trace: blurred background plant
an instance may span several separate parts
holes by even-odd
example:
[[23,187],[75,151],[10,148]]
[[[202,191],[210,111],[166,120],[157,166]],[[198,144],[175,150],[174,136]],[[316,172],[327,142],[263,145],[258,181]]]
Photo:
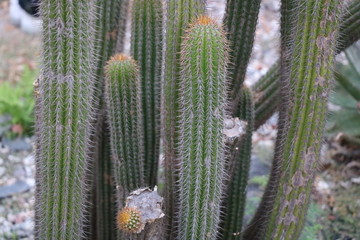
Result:
[[11,130],[6,132],[7,137],[11,137],[21,135],[23,134],[28,135],[32,135],[33,131],[34,117],[34,108],[33,87],[33,83],[37,76],[38,72],[29,68],[30,67],[25,67],[21,76],[20,81],[14,84],[9,82],[4,82],[0,83],[0,115],[5,116],[1,127]]

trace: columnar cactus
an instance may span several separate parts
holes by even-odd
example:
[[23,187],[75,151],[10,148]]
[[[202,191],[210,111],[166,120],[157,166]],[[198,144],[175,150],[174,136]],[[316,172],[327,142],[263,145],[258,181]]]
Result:
[[125,199],[130,192],[144,185],[144,154],[143,131],[143,118],[142,114],[140,77],[138,67],[133,59],[123,54],[118,54],[111,58],[107,64],[106,69],[105,98],[107,108],[110,133],[110,141],[113,166],[113,170],[117,191],[117,199],[119,208],[123,207]]
[[229,78],[231,82],[231,100],[234,101],[232,111],[236,111],[240,96],[238,93],[242,90],[240,90],[244,81],[247,67],[253,46],[257,21],[260,7],[260,0],[227,0],[224,21],[223,20],[225,29],[228,38],[230,50],[230,60],[232,64],[229,70]]
[[196,20],[189,30],[182,45],[180,70],[181,72],[179,98],[180,107],[178,156],[180,165],[179,194],[180,203],[178,215],[179,227],[179,239],[215,239],[218,234],[218,226],[220,214],[220,205],[223,192],[223,185],[225,174],[225,137],[222,132],[224,126],[226,102],[226,92],[227,88],[226,75],[228,61],[227,46],[224,33],[218,25],[211,18],[204,16]]
[[[319,0],[299,2],[299,12],[296,21],[294,40],[294,48],[291,56],[289,78],[287,79],[289,88],[281,90],[284,91],[282,104],[287,104],[283,109],[285,118],[282,131],[277,140],[277,146],[274,158],[278,169],[273,169],[270,179],[271,184],[278,183],[275,191],[271,190],[275,195],[271,198],[264,199],[253,221],[245,235],[246,239],[297,239],[300,234],[309,201],[310,192],[318,162],[322,135],[326,113],[327,100],[329,89],[329,82],[332,78],[332,71],[338,33],[339,11],[341,4],[338,0]],[[275,189],[270,183],[267,189]],[[272,182],[273,177],[278,179]],[[266,190],[265,194],[270,193]]]
[[105,62],[114,54],[118,44],[122,49],[125,33],[126,15],[128,0],[95,0],[96,9],[95,36],[94,42],[95,44],[95,52],[98,57],[96,64],[96,74],[97,80],[95,104],[97,111],[95,127],[94,152],[94,173],[90,173],[94,175],[94,190],[91,194],[94,199],[92,206],[96,215],[92,216],[92,221],[96,221],[96,224],[89,226],[90,235],[96,235],[100,239],[109,239],[114,238],[115,221],[114,220],[116,215],[113,210],[115,206],[114,191],[114,186],[112,178],[110,155],[110,135],[105,117],[105,104],[103,100],[104,76],[104,72]]
[[235,140],[230,149],[232,161],[230,164],[230,179],[228,185],[227,196],[225,200],[226,205],[224,211],[224,216],[222,230],[222,239],[241,239],[242,221],[244,214],[246,198],[246,190],[248,179],[248,174],[250,165],[252,145],[252,134],[254,127],[254,106],[251,90],[244,86],[241,90],[240,104],[236,115],[241,120],[246,121],[246,132],[244,136]]
[[179,93],[179,75],[180,53],[181,44],[185,31],[189,23],[194,20],[205,12],[205,0],[186,0],[182,1],[174,0],[166,0],[166,10],[165,25],[166,29],[163,65],[162,103],[162,136],[164,147],[164,151],[165,157],[164,161],[165,173],[165,187],[164,191],[165,199],[165,207],[168,229],[173,234],[171,230],[173,226],[173,215],[176,210],[177,191],[175,187],[176,178],[175,174],[176,168],[176,138],[178,134],[176,133],[177,121],[179,114],[179,105],[178,101]]
[[141,75],[142,101],[144,122],[145,154],[145,160],[144,164],[145,172],[145,183],[149,186],[154,186],[156,182],[158,167],[160,135],[160,93],[161,88],[160,84],[161,76],[162,52],[162,20],[162,0],[133,0],[132,19],[131,53],[133,57],[139,65]]
[[95,71],[94,65],[95,57],[92,39],[94,32],[93,26],[94,10],[93,2],[85,0],[73,1],[66,1],[44,0],[41,4],[40,9],[43,20],[43,47],[41,76],[35,85],[37,98],[36,128],[38,138],[36,152],[37,166],[36,227],[36,239],[80,239],[84,234],[84,224],[87,182],[85,178],[86,172],[89,168],[92,125],[95,112],[91,105],[94,101]]

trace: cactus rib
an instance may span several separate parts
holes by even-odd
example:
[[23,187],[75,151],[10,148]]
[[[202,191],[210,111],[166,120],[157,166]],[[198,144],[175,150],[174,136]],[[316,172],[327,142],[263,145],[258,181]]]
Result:
[[189,23],[194,20],[205,12],[205,0],[166,0],[166,6],[165,27],[166,27],[164,56],[163,63],[163,75],[161,107],[162,115],[161,123],[162,127],[161,131],[164,149],[164,159],[165,181],[164,189],[166,224],[168,227],[168,234],[174,234],[174,229],[173,215],[176,211],[177,199],[177,192],[175,188],[175,184],[177,177],[175,176],[176,168],[176,154],[175,149],[177,144],[176,140],[177,136],[176,130],[177,126],[177,120],[179,116],[179,105],[177,101],[179,96],[179,67],[181,43],[186,29]]
[[232,172],[230,180],[228,184],[227,196],[225,202],[226,203],[223,231],[223,239],[241,239],[242,223],[244,213],[246,198],[246,190],[248,179],[248,175],[250,164],[252,145],[252,135],[254,123],[254,107],[251,90],[247,88],[244,85],[240,92],[242,92],[238,111],[236,115],[242,120],[247,121],[246,132],[244,137],[235,140],[231,147],[232,160],[231,166]]
[[222,132],[224,125],[227,89],[226,74],[228,61],[226,39],[220,27],[211,18],[203,16],[199,18],[188,31],[182,45],[180,66],[181,72],[179,98],[180,105],[178,158],[180,166],[179,173],[179,181],[178,185],[180,202],[178,215],[179,225],[179,239],[215,239],[218,234],[218,226],[220,214],[220,205],[223,192],[223,183],[225,176],[225,137]]
[[338,21],[341,4],[338,0],[312,0],[299,2],[299,12],[294,38],[294,48],[291,58],[290,71],[287,88],[282,89],[283,104],[288,104],[282,110],[286,114],[279,115],[284,117],[284,124],[281,129],[282,134],[278,134],[277,147],[275,151],[274,162],[277,169],[273,168],[270,178],[270,183],[267,188],[265,194],[273,194],[271,199],[267,198],[261,204],[253,223],[259,220],[256,216],[261,216],[260,226],[254,231],[251,226],[246,233],[246,239],[297,239],[302,228],[308,205],[310,192],[318,162],[322,134],[325,120],[329,87],[329,82],[332,77],[332,72],[339,26]]
[[160,84],[162,56],[162,0],[134,0],[133,7],[131,47],[131,51],[132,55],[139,65],[141,76],[143,111],[144,115],[145,159],[144,167],[145,171],[145,184],[153,187],[156,183],[157,176],[159,152],[160,134]]
[[230,88],[231,100],[236,102],[233,111],[236,111],[237,100],[236,99],[244,81],[247,67],[253,46],[257,21],[260,7],[261,0],[227,0],[224,20],[223,20],[229,43],[230,51],[230,60],[232,64],[229,70],[229,79],[231,79]]
[[91,27],[93,25],[94,7],[92,2],[83,0],[75,1],[63,1],[45,0],[41,1],[40,10],[43,21],[43,47],[41,76],[38,83],[37,116],[37,146],[36,150],[37,174],[37,186],[36,213],[37,219],[35,230],[37,239],[80,239],[84,234],[84,224],[87,188],[88,184],[85,178],[86,172],[89,168],[91,138],[92,132],[92,123],[96,113],[91,104],[94,100],[95,68],[92,62],[96,60],[92,39],[94,31]]
[[144,185],[143,167],[144,157],[143,128],[143,122],[141,102],[141,85],[138,67],[134,60],[126,55],[118,54],[111,58],[107,64],[106,69],[105,98],[107,107],[110,133],[111,156],[113,164],[115,182],[117,186],[117,194],[118,208],[121,209],[125,203],[124,201],[130,192]]

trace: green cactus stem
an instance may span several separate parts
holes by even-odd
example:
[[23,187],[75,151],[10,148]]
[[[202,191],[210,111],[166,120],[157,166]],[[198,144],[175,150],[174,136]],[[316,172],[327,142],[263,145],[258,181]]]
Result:
[[[256,101],[255,102],[255,125],[254,129],[258,128],[270,117],[277,111],[279,102],[278,97],[280,94],[279,82],[280,80],[280,65],[279,61],[269,69],[268,73],[263,76],[253,87],[252,89],[254,93]],[[360,38],[360,0],[354,0],[348,4],[346,8],[345,13],[341,21],[340,32],[340,38],[338,43],[337,54],[344,50],[350,46]],[[273,94],[267,94],[271,92]]]
[[95,0],[96,10],[96,21],[95,28],[96,32],[95,39],[95,51],[98,57],[96,74],[98,81],[98,86],[96,86],[96,101],[94,104],[99,106],[96,120],[94,146],[94,171],[91,177],[95,179],[95,193],[90,193],[94,199],[92,207],[95,214],[92,218],[93,224],[89,226],[89,235],[102,239],[114,239],[116,233],[115,228],[115,215],[114,210],[115,206],[114,185],[112,179],[110,152],[110,136],[105,115],[105,103],[103,102],[104,74],[104,69],[105,63],[115,52],[117,44],[124,41],[126,22],[126,16],[128,0]]
[[241,93],[240,104],[236,116],[238,116],[240,120],[244,120],[247,123],[245,135],[241,138],[235,140],[231,147],[232,159],[234,159],[231,164],[231,178],[228,184],[227,196],[225,202],[226,204],[222,229],[222,239],[241,239],[242,222],[246,200],[246,189],[248,180],[248,176],[250,164],[252,144],[252,135],[254,124],[254,107],[251,90],[243,86],[241,90],[242,94]]
[[178,101],[179,93],[179,71],[181,43],[186,29],[189,23],[194,20],[205,12],[205,0],[168,0],[166,5],[165,28],[166,26],[165,45],[166,45],[163,62],[164,66],[161,104],[162,110],[162,137],[164,148],[164,155],[165,180],[164,191],[166,223],[168,227],[168,234],[173,235],[175,231],[174,228],[173,215],[176,211],[176,204],[178,192],[175,187],[175,183],[177,178],[175,174],[176,170],[176,154],[175,150],[177,145],[176,138],[177,120],[179,116],[179,106]]
[[302,229],[309,201],[310,192],[318,164],[322,136],[327,108],[327,101],[329,89],[329,83],[333,76],[333,65],[337,42],[341,4],[338,0],[312,0],[308,1],[299,1],[299,8],[294,35],[294,49],[291,55],[289,78],[286,87],[282,89],[282,104],[287,105],[280,109],[286,113],[279,115],[284,117],[281,132],[278,136],[275,152],[273,168],[270,176],[270,180],[262,202],[252,222],[245,233],[245,239],[297,239]]
[[159,154],[160,132],[160,97],[161,91],[160,87],[162,56],[162,0],[136,0],[133,2],[132,17],[132,25],[131,52],[133,57],[139,65],[141,76],[143,115],[144,119],[145,149],[145,161],[144,165],[145,173],[145,184],[152,187],[156,184]]
[[108,113],[107,118],[109,122],[110,135],[111,155],[114,171],[114,175],[117,191],[118,208],[121,209],[125,203],[124,201],[130,192],[144,185],[144,171],[143,167],[144,161],[143,122],[141,99],[141,85],[138,67],[134,60],[126,55],[118,54],[111,58],[107,64],[106,69],[105,98]]
[[179,227],[178,239],[216,239],[218,232],[218,226],[220,215],[220,205],[223,192],[223,183],[225,176],[225,137],[222,131],[224,127],[227,88],[226,75],[228,59],[226,39],[220,27],[210,18],[205,16],[199,18],[188,31],[183,43],[181,53],[181,71],[179,99],[180,106],[179,131],[179,162],[180,166],[179,173],[179,195],[180,203],[178,215]]
[[85,0],[73,1],[66,1],[45,0],[41,1],[40,10],[43,21],[43,46],[41,75],[36,85],[37,96],[36,131],[37,135],[36,158],[37,169],[36,210],[36,217],[35,230],[37,239],[80,239],[84,234],[84,230],[86,211],[86,195],[89,185],[86,179],[86,173],[89,169],[92,128],[95,111],[92,106],[94,99],[94,87],[96,83],[94,62],[96,58],[94,52],[93,40],[94,30],[92,29],[94,16],[94,9],[93,2]]
[[230,89],[231,99],[235,101],[234,106],[233,113],[235,113],[238,105],[240,96],[238,93],[241,88],[245,78],[246,71],[250,57],[252,51],[260,5],[261,0],[227,0],[224,21],[223,20],[225,29],[228,38],[230,50],[230,60],[233,64],[229,70],[229,77],[231,81]]

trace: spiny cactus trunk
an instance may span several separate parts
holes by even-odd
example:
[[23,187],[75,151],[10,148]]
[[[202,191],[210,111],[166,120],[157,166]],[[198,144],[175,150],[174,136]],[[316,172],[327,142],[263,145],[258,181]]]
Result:
[[232,113],[235,114],[239,102],[240,94],[238,94],[240,91],[245,78],[246,71],[250,57],[252,51],[260,5],[261,0],[227,0],[224,21],[225,30],[228,36],[230,51],[230,60],[232,64],[229,70],[229,78],[231,81],[231,92],[230,92],[232,104]]
[[141,74],[142,98],[142,103],[144,116],[145,160],[144,166],[145,172],[145,184],[152,187],[156,184],[158,167],[160,135],[160,96],[161,92],[160,85],[162,57],[162,7],[162,0],[136,0],[133,2],[132,21],[131,51],[132,55],[139,65]]
[[176,202],[178,198],[178,192],[175,188],[175,183],[177,179],[176,174],[176,147],[178,143],[176,139],[178,135],[176,132],[177,128],[177,122],[179,115],[179,106],[178,102],[179,92],[179,65],[181,44],[185,31],[189,23],[194,20],[205,12],[205,0],[167,0],[166,5],[165,28],[166,26],[165,45],[165,50],[163,64],[162,105],[162,136],[164,147],[164,164],[165,180],[164,191],[166,223],[168,230],[168,234],[172,239],[175,231],[175,225],[173,221],[173,215],[176,211]]
[[94,146],[94,171],[92,176],[95,177],[95,183],[93,197],[94,198],[92,207],[96,213],[92,217],[93,224],[89,226],[89,234],[95,239],[116,239],[115,222],[115,218],[116,214],[114,210],[116,208],[114,192],[115,188],[112,177],[112,173],[110,155],[110,137],[105,114],[105,104],[103,100],[104,78],[104,72],[105,62],[115,53],[116,45],[124,41],[126,22],[126,16],[128,0],[96,0],[96,17],[95,51],[98,57],[96,74],[98,81],[95,106],[98,105],[98,110],[96,120]]
[[220,214],[220,205],[223,192],[223,184],[225,176],[225,137],[222,132],[224,125],[227,88],[226,75],[228,59],[224,33],[210,17],[200,17],[189,31],[182,45],[181,56],[181,75],[179,97],[180,108],[179,129],[179,155],[180,169],[178,186],[180,203],[178,216],[179,224],[178,239],[215,239],[218,234],[218,226]]
[[92,1],[83,0],[75,1],[67,1],[43,0],[40,9],[43,22],[43,47],[41,77],[36,85],[37,97],[36,125],[38,142],[36,147],[37,179],[36,213],[37,219],[35,230],[37,239],[80,239],[84,234],[85,216],[86,196],[88,185],[85,176],[89,167],[92,126],[95,110],[91,107],[94,100],[95,70],[93,62],[96,61],[92,42],[94,33],[93,27],[94,7]]
[[231,173],[226,196],[225,201],[226,206],[224,210],[224,217],[222,227],[222,239],[241,239],[242,225],[246,200],[246,189],[248,181],[248,176],[250,164],[252,145],[252,135],[254,124],[254,108],[251,90],[243,86],[241,90],[240,104],[236,116],[238,116],[240,120],[244,120],[247,124],[246,128],[246,132],[244,136],[235,140],[230,149],[232,161],[230,164],[230,169]]
[[125,200],[129,193],[144,185],[144,167],[143,169],[144,159],[143,126],[143,121],[141,101],[141,89],[139,72],[138,67],[133,59],[127,56],[119,54],[111,58],[106,67],[105,101],[107,106],[110,135],[111,153],[114,169],[114,175],[117,191],[117,199],[119,208],[123,207]]
[[[285,113],[279,115],[285,117],[282,130],[283,134],[278,134],[277,147],[275,151],[274,164],[270,179],[265,195],[275,194],[269,198],[264,198],[256,215],[245,234],[245,239],[297,239],[302,229],[309,201],[310,193],[318,164],[321,141],[326,114],[329,83],[332,78],[332,71],[339,25],[338,21],[341,4],[338,0],[313,0],[299,2],[299,14],[296,21],[294,40],[294,49],[291,56],[288,84],[289,88],[283,88],[282,104],[288,104],[282,108]],[[277,178],[276,182],[271,180]],[[277,185],[272,187],[271,183]]]
[[[280,93],[279,83],[280,79],[280,64],[281,63],[277,62],[269,69],[268,73],[261,78],[254,86],[253,88],[254,95],[256,100],[255,105],[256,112],[255,117],[256,117],[254,130],[258,128],[270,117],[271,117],[278,108],[279,97]],[[359,39],[360,39],[360,28],[357,26],[360,26],[360,0],[353,0],[346,8],[345,13],[341,21],[340,34],[340,38],[338,44],[337,53],[339,53],[347,48]]]

